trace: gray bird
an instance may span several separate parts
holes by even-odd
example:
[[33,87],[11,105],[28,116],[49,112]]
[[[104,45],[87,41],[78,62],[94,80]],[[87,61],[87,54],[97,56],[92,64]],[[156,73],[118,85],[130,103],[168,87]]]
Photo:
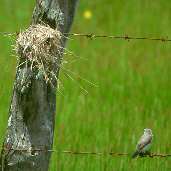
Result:
[[146,129],[148,128],[144,129],[144,133],[141,137],[136,146],[136,152],[131,155],[132,158],[134,158],[140,153],[145,152],[150,146],[152,141],[153,133],[152,135],[152,130],[150,129]]

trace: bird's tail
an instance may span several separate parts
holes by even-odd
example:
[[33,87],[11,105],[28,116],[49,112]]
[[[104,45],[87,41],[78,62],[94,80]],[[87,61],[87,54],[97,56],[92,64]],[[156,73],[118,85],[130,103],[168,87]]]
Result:
[[140,153],[137,151],[131,155],[131,158],[134,158]]

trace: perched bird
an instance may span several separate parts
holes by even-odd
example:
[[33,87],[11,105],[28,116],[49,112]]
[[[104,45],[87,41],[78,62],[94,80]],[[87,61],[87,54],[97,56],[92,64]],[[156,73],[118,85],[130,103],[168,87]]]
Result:
[[150,146],[152,141],[153,133],[152,135],[152,130],[150,129],[146,129],[148,128],[144,129],[144,133],[141,137],[136,146],[136,152],[131,155],[132,158],[134,158],[140,153],[145,152]]

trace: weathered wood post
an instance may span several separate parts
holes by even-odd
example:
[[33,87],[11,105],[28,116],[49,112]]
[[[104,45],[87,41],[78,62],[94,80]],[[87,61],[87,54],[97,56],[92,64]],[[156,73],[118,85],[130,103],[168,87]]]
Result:
[[6,135],[4,141],[1,157],[2,160],[1,165],[1,170],[20,171],[47,171],[48,169],[51,153],[49,152],[40,152],[33,149],[52,149],[53,141],[55,119],[56,105],[56,94],[57,82],[62,56],[67,40],[66,36],[64,36],[60,33],[69,33],[73,21],[75,10],[79,0],[37,0],[33,14],[30,28],[19,35],[17,42],[16,49],[20,59],[15,80],[9,113],[8,126]]

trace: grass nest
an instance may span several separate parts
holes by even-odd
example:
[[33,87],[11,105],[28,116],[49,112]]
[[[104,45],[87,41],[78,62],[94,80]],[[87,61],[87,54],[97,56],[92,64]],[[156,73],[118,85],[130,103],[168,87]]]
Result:
[[31,72],[33,72],[38,76],[43,75],[43,78],[47,81],[55,77],[57,80],[56,75],[56,73],[57,69],[60,64],[60,59],[62,51],[63,51],[61,45],[61,40],[62,34],[57,30],[52,29],[48,26],[36,25],[32,25],[27,29],[19,34],[19,36],[16,42],[16,46],[15,49],[19,57],[20,63],[19,62],[19,67],[23,67],[25,66],[29,67]]

